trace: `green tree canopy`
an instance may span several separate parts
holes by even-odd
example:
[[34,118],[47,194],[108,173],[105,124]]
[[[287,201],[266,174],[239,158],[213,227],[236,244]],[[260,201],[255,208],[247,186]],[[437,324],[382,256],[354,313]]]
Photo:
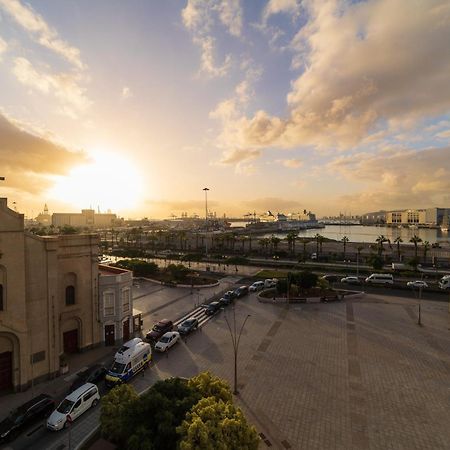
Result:
[[224,401],[232,401],[232,396],[230,386],[225,381],[218,377],[213,375],[208,371],[203,372],[196,376],[191,378],[188,383],[191,388],[195,389],[199,393],[201,397],[208,397],[212,396],[219,400],[220,399]]
[[138,402],[138,396],[134,388],[129,385],[126,384],[117,386],[102,398],[100,422],[102,434],[111,440],[119,444],[124,442],[128,434],[130,412],[134,409]]
[[158,273],[159,269],[157,264],[152,262],[148,262],[138,259],[123,259],[111,265],[122,268],[133,271],[134,276],[140,276],[144,277],[152,275]]
[[241,410],[229,402],[225,402],[212,397],[208,397],[200,400],[186,416],[186,420],[184,420],[177,430],[181,437],[179,445],[180,450],[228,450],[232,449],[247,450],[257,450],[259,442],[259,437],[254,427],[248,424]]

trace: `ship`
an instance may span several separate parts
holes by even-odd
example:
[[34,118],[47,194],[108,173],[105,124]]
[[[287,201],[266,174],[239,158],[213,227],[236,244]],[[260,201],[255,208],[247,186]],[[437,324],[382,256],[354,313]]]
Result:
[[270,233],[296,231],[318,228],[324,228],[325,226],[317,221],[316,216],[310,211],[303,210],[303,213],[292,213],[288,214],[280,213],[274,214],[269,210],[258,218],[254,218],[251,223],[247,224],[246,229],[250,231],[265,233]]

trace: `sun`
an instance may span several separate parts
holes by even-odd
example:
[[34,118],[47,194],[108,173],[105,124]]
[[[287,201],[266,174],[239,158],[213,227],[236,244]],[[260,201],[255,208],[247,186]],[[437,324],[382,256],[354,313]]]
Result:
[[119,154],[101,151],[96,151],[90,154],[90,162],[85,165],[74,167],[67,176],[56,177],[54,186],[48,191],[49,198],[54,199],[80,209],[91,208],[95,209],[100,208],[102,212],[109,210],[116,213],[120,210],[131,210],[141,201],[143,192],[143,184],[141,174],[131,162]]

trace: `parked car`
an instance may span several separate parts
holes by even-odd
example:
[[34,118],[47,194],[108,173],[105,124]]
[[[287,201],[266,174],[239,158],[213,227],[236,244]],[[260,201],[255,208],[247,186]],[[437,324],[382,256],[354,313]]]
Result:
[[279,279],[273,278],[271,279],[266,279],[264,282],[264,288],[272,288],[277,286],[278,280]]
[[180,334],[177,332],[171,331],[166,333],[165,333],[155,345],[155,350],[162,352],[165,352],[177,342],[178,342],[180,338]]
[[249,291],[256,292],[254,291],[258,291],[264,288],[264,281],[256,281],[249,287]]
[[107,370],[105,367],[99,364],[96,364],[83,371],[76,374],[76,377],[71,386],[69,392],[72,392],[81,386],[86,383],[91,383],[97,385],[97,386],[104,380]]
[[348,284],[359,285],[360,283],[358,277],[354,276],[346,276],[348,277],[341,278],[340,282],[343,283]]
[[324,275],[320,278],[330,283],[336,282],[340,281],[340,277],[337,275],[328,274]]
[[86,383],[70,394],[63,400],[50,416],[47,421],[47,428],[53,431],[58,431],[67,426],[67,420],[73,421],[89,409],[96,406],[100,400],[100,396],[97,386],[91,383]]
[[248,294],[249,292],[249,287],[245,285],[238,287],[235,291],[237,299],[238,298],[240,298]]
[[155,342],[159,340],[166,332],[171,331],[172,331],[173,327],[173,322],[167,319],[162,319],[154,325],[152,329],[146,334],[146,339],[149,341]]
[[366,283],[375,284],[380,284],[384,285],[389,284],[394,284],[393,275],[391,274],[372,274],[364,280]]
[[192,331],[197,329],[199,324],[198,319],[193,317],[185,320],[180,324],[179,324],[177,328],[179,333],[182,334],[187,334],[191,332]]
[[220,297],[219,302],[220,306],[226,306],[231,304],[232,302],[231,298],[227,296],[226,298],[225,296],[221,298]]
[[411,281],[407,282],[407,286],[409,287],[416,288],[428,288],[428,284],[424,281],[420,280],[414,280],[416,281]]
[[220,308],[221,304],[217,301],[212,301],[214,302],[209,303],[206,308],[205,310],[205,314],[208,315],[212,315],[216,313]]
[[223,297],[225,298],[229,298],[230,300],[234,300],[237,296],[236,292],[232,290],[230,290],[226,292]]
[[0,423],[0,444],[14,440],[24,429],[40,420],[47,418],[55,408],[55,402],[51,397],[45,394],[40,394],[40,395],[27,402],[10,412],[7,418]]

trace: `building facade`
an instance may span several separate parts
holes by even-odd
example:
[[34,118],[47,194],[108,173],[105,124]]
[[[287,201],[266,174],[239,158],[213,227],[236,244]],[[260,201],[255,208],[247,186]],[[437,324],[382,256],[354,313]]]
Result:
[[117,218],[116,214],[108,213],[97,213],[92,209],[85,209],[78,213],[52,213],[52,225],[56,227],[61,227],[66,226],[95,228],[112,227],[117,223]]
[[394,225],[419,225],[438,226],[442,225],[444,218],[450,216],[450,208],[429,208],[425,209],[414,209],[395,211],[386,212],[386,223]]
[[98,235],[71,235],[40,237],[24,231],[24,216],[7,207],[7,200],[0,197],[0,390],[10,389],[21,390],[27,388],[31,382],[55,376],[59,373],[61,354],[82,351],[100,343],[102,339],[98,294]]
[[103,265],[99,265],[99,315],[103,330],[103,336],[102,340],[105,345],[114,345],[123,341],[129,340],[133,332],[133,314],[132,285],[133,281],[132,272],[124,269]]

